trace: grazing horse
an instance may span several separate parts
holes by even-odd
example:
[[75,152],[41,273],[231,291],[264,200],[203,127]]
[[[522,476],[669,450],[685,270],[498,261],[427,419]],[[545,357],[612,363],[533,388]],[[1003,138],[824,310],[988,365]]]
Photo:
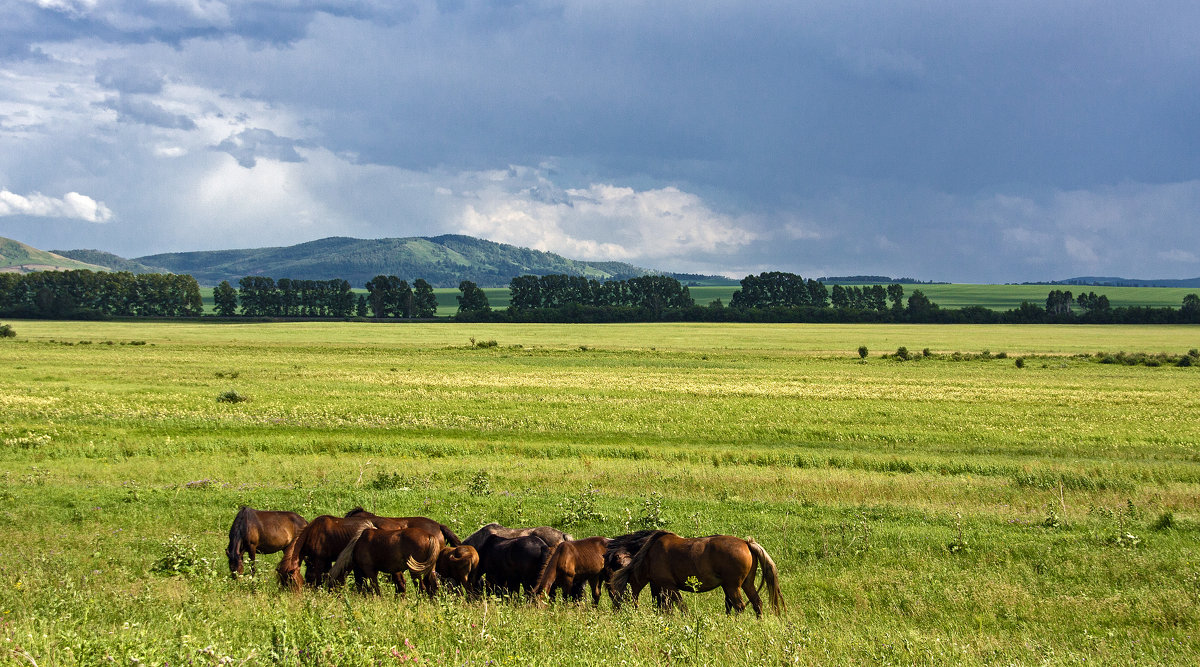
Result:
[[508,528],[496,523],[489,523],[470,535],[463,543],[478,548],[492,535],[508,539],[528,536],[532,535],[539,538],[550,547],[555,547],[559,543],[565,540],[573,540],[571,536],[557,529],[547,526],[542,526],[530,528]]
[[479,555],[475,548],[469,545],[462,545],[454,547],[445,544],[440,551],[435,568],[435,572],[438,576],[449,580],[462,586],[463,590],[470,594],[474,593],[471,582],[475,573],[479,566]]
[[[612,538],[609,542],[604,554],[604,576],[607,588],[614,610],[619,609],[627,596],[626,592],[615,589],[612,584],[612,580],[615,573],[629,564],[648,539],[659,531],[652,529],[646,529]],[[634,596],[630,599],[636,607],[638,597]]]
[[[283,557],[276,569],[281,586],[298,590],[304,584],[315,587],[325,582],[332,565],[347,544],[364,529],[376,527],[372,521],[362,518],[339,518],[327,515],[323,515],[316,518],[296,536],[284,551]],[[307,564],[303,579],[299,571],[302,564]]]
[[514,538],[504,538],[497,535],[490,535],[477,549],[480,560],[480,565],[475,578],[476,590],[478,590],[478,578],[485,578],[489,591],[500,589],[508,593],[518,593],[523,589],[528,595],[537,583],[538,577],[549,554],[550,549],[542,539],[531,535]]
[[601,583],[606,580],[604,574],[605,565],[604,556],[610,540],[605,537],[592,537],[581,540],[566,540],[554,547],[543,568],[533,592],[535,599],[546,593],[550,601],[554,599],[556,588],[561,590],[564,601],[569,599],[577,602],[582,600],[584,584],[590,586],[594,606],[598,606],[601,595]]
[[352,538],[339,555],[329,574],[330,581],[342,577],[348,565],[353,568],[357,589],[380,594],[378,574],[382,572],[389,574],[396,588],[396,595],[404,595],[406,588],[402,574],[406,571],[410,572],[413,579],[432,598],[437,590],[437,582],[434,569],[443,545],[443,539],[440,533],[432,534],[423,528],[410,527],[402,529],[381,529],[365,528]]
[[426,517],[382,517],[374,514],[360,507],[356,507],[346,514],[345,518],[365,518],[374,522],[379,529],[401,529],[411,527],[421,528],[432,534],[437,533],[441,535],[445,543],[451,546],[457,546],[463,543],[449,527]]
[[260,511],[242,505],[230,528],[227,554],[231,576],[235,578],[244,572],[243,563],[243,554],[249,554],[252,575],[256,573],[256,555],[273,553],[283,550],[309,523],[297,513],[288,511]]
[[664,608],[679,602],[677,591],[704,592],[721,586],[724,593],[727,613],[744,610],[745,605],[738,590],[745,592],[758,616],[762,615],[762,603],[754,586],[755,568],[761,564],[763,572],[763,582],[767,586],[771,604],[776,614],[780,614],[784,606],[779,584],[777,567],[765,550],[752,539],[743,540],[734,536],[722,535],[688,539],[666,531],[659,531],[650,536],[628,564],[615,573],[612,584],[620,591],[630,585],[634,599],[643,587],[649,584],[658,606]]

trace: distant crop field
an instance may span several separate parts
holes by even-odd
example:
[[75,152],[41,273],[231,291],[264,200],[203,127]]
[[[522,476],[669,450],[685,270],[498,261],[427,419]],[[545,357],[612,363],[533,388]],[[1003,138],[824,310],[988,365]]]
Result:
[[[1195,561],[1200,512],[1200,366],[1125,366],[1078,355],[1107,351],[1183,353],[1200,345],[1197,327],[661,324],[583,325],[300,323],[239,324],[12,321],[17,338],[0,340],[0,526],[0,662],[48,664],[377,664],[395,661],[455,664],[580,664],[1096,663],[1193,664],[1200,652],[1200,568]],[[656,614],[646,591],[638,609],[461,599],[453,594],[368,597],[350,590],[281,592],[271,575],[279,555],[259,556],[260,575],[231,581],[223,556],[229,525],[241,505],[339,516],[358,504],[391,516],[430,515],[465,536],[484,523],[554,525],[578,536],[613,535],[662,526],[681,535],[752,535],[778,563],[788,609],[781,617],[725,616],[721,593],[685,594],[687,610]],[[880,356],[901,346],[915,353],[909,362]]]

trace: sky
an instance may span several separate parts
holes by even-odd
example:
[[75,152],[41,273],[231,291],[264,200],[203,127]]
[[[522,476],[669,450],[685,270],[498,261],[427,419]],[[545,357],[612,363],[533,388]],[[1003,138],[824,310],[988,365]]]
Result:
[[1021,282],[1075,277],[1192,278],[1200,272],[1200,3],[1103,1],[823,1],[591,0],[6,0],[0,3],[0,234],[43,249],[97,248],[129,258],[164,252],[289,245],[330,236],[369,238],[465,234],[583,259],[623,261],[657,270],[740,276],[775,269],[809,277],[866,274],[959,282]]

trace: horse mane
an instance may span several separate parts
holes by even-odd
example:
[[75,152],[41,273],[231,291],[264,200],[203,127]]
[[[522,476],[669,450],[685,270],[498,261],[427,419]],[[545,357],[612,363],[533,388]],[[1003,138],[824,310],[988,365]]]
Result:
[[646,538],[641,547],[632,557],[631,561],[628,565],[620,569],[613,575],[612,584],[614,589],[621,590],[627,586],[630,578],[635,570],[639,568],[645,560],[650,547],[661,538],[664,536],[674,534],[667,531],[658,530],[653,532]]
[[360,515],[370,515],[371,513],[366,510],[361,506],[357,506],[345,514],[343,518],[349,518]]
[[315,518],[299,532],[283,551],[282,557],[276,568],[277,576],[281,585],[288,587],[289,572],[296,572],[300,566],[300,554],[311,539],[314,527],[334,518],[328,515],[322,515]]

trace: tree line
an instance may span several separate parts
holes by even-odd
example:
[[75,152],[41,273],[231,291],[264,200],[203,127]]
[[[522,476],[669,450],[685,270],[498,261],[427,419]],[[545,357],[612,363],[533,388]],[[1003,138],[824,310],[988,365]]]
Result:
[[77,319],[88,319],[107,316],[150,316],[183,317],[199,316],[204,311],[198,283],[192,276],[184,274],[134,274],[130,272],[96,272],[88,270],[34,272],[26,274],[0,273],[0,314],[17,317]]
[[341,279],[325,280],[297,280],[282,278],[277,281],[269,277],[249,276],[241,278],[237,290],[227,281],[222,281],[214,290],[214,308],[219,316],[347,318],[353,316],[383,318],[429,318],[436,314],[437,302],[432,285],[423,279],[415,279],[413,286],[393,275],[377,275],[366,283],[367,294],[354,294],[349,282]]
[[[516,276],[509,281],[510,305],[504,310],[493,310],[483,289],[467,279],[459,283],[457,319],[467,321],[559,322],[700,321],[755,322],[1070,323],[1115,324],[1200,323],[1200,295],[1186,294],[1179,308],[1136,306],[1113,307],[1105,295],[1053,289],[1042,304],[1024,302],[1013,310],[997,311],[979,306],[943,310],[919,289],[906,296],[903,284],[828,287],[822,282],[786,272],[767,272],[743,277],[728,306],[718,300],[698,306],[685,286],[674,277],[655,275],[605,281],[558,274]],[[0,273],[0,316],[80,319],[107,316],[199,316],[203,311],[198,284],[191,275],[79,271],[21,273]],[[378,275],[366,282],[366,294],[355,294],[347,280],[298,280],[249,275],[239,280],[237,289],[224,280],[214,290],[214,306],[218,316],[347,318],[356,316],[394,319],[435,317],[438,303],[431,283],[418,277],[412,284],[393,275]]]
[[1200,323],[1200,296],[1188,294],[1179,308],[1134,306],[1112,308],[1106,296],[1092,292],[1075,295],[1058,289],[1049,293],[1044,306],[1027,302],[1005,312],[977,306],[943,310],[919,289],[906,296],[903,284],[828,287],[820,281],[785,272],[767,272],[744,277],[727,307],[718,300],[704,306],[696,304],[685,287],[672,277],[656,276],[604,282],[563,275],[514,277],[510,283],[511,304],[505,311],[492,310],[478,287],[466,280],[460,286],[458,319],[469,320],[535,322],[699,321],[861,323]]

